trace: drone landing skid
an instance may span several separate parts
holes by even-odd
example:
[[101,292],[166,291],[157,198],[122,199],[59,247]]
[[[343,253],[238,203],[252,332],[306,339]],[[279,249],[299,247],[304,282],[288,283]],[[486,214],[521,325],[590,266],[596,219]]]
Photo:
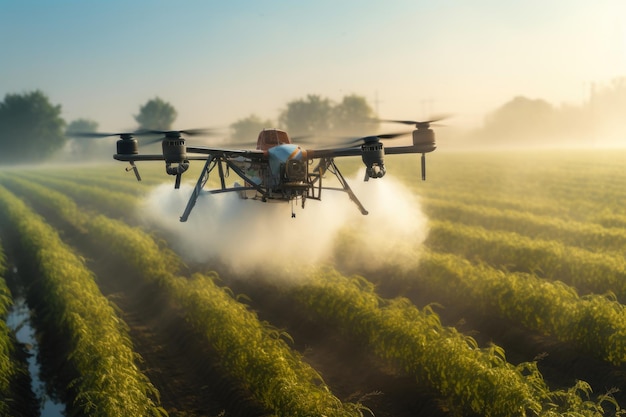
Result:
[[356,204],[360,212],[364,215],[368,215],[368,212],[354,193],[341,173],[335,162],[332,159],[326,163],[329,165],[327,167],[328,171],[334,174],[340,183],[343,188],[327,188],[346,192],[351,200]]
[[[221,183],[221,188],[209,191],[214,194],[228,192],[238,192],[243,198],[247,198],[246,191],[254,191],[258,194],[252,199],[258,199],[264,202],[273,201],[289,201],[292,205],[292,218],[296,216],[293,209],[294,201],[302,197],[302,206],[304,209],[304,204],[307,198],[312,198],[317,200],[321,200],[321,189],[341,191],[347,193],[349,197],[357,206],[359,210],[363,215],[367,215],[368,212],[356,196],[350,187],[332,158],[324,160],[323,164],[318,167],[317,174],[311,174],[314,179],[305,184],[306,191],[300,191],[287,197],[276,198],[272,195],[272,191],[256,184],[254,180],[248,177],[245,172],[226,158],[219,156],[215,156],[209,155],[198,179],[184,211],[180,218],[180,222],[186,222],[197,201],[202,190],[208,181],[210,173],[217,165]],[[230,188],[226,187],[224,179],[224,170],[222,164],[226,164],[227,168],[232,169],[244,182],[246,186],[237,186]],[[330,172],[337,178],[342,188],[322,187],[321,182],[322,172]],[[317,182],[317,186],[313,185]],[[317,196],[315,191],[317,188]]]
[[[217,166],[220,178],[221,188],[212,191],[212,193],[218,193],[238,191],[241,192],[249,189],[253,189],[262,194],[263,198],[267,198],[267,192],[261,187],[255,184],[253,180],[246,175],[241,169],[226,158],[219,156],[208,155],[207,159],[184,211],[180,218],[180,222],[186,222],[192,210],[196,203],[200,193],[208,181],[210,172]],[[247,183],[252,185],[249,187],[227,188],[224,180],[225,176],[224,169],[222,164],[226,164],[228,168],[232,170]]]

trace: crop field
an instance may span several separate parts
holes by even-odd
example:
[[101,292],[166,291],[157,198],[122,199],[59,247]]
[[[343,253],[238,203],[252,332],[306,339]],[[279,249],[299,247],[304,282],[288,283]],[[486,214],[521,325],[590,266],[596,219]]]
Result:
[[[5,320],[16,292],[25,295],[40,344],[38,357],[49,394],[65,404],[67,415],[104,416],[505,416],[625,416],[626,391],[626,151],[598,149],[470,152],[437,151],[428,158],[428,181],[421,182],[418,157],[386,157],[387,177],[363,183],[359,160],[337,161],[371,214],[363,217],[345,195],[322,194],[322,201],[308,201],[292,220],[289,205],[232,200],[227,196],[202,197],[187,223],[177,222],[190,191],[188,183],[176,192],[160,164],[141,164],[141,184],[118,163],[4,169],[0,171],[0,316]],[[0,415],[37,416],[25,386],[24,349],[0,320]],[[198,172],[191,172],[186,178],[193,183]]]

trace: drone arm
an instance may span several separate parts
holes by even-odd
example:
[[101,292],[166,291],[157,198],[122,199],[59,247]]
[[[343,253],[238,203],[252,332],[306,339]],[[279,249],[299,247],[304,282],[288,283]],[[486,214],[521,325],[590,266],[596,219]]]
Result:
[[192,146],[188,146],[185,151],[189,154],[196,154],[211,155],[215,157],[228,158],[241,157],[254,160],[263,160],[268,158],[267,151],[257,150],[234,150],[215,148],[211,148]]
[[132,162],[137,161],[162,161],[166,158],[161,154],[139,155],[135,154],[129,155],[131,154],[113,154],[113,158],[120,161]]
[[209,155],[204,166],[192,193],[185,209],[183,213],[180,218],[180,222],[186,222],[192,210],[195,205],[200,192],[208,180],[209,176],[210,169],[210,165],[213,160],[213,156]]
[[427,145],[414,145],[410,146],[390,147],[385,147],[384,150],[385,154],[416,154],[418,153],[423,154],[432,152],[436,149],[436,145],[429,144]]
[[[323,158],[328,158],[352,156],[360,156],[363,154],[363,150],[361,146],[342,148],[328,149],[314,149],[306,150],[307,157],[310,159]],[[426,145],[417,145],[393,147],[384,147],[384,154],[409,154],[428,153],[434,151],[437,147],[433,144],[428,144]]]
[[421,174],[422,180],[426,180],[426,158],[425,154],[434,151],[437,147],[433,144],[429,144],[427,145],[418,145],[398,147],[389,147],[384,148],[385,154],[398,154],[417,153],[421,153]]

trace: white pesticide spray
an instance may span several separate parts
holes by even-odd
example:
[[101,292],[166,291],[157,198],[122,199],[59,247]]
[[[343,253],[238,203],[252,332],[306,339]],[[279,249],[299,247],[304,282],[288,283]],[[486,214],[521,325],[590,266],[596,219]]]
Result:
[[[142,208],[142,216],[152,226],[166,233],[170,244],[186,261],[201,263],[219,262],[237,273],[250,273],[260,269],[282,272],[332,261],[337,256],[351,257],[340,261],[345,265],[375,265],[395,257],[415,257],[419,246],[427,236],[427,220],[421,210],[418,198],[393,178],[363,182],[363,171],[349,181],[354,192],[369,212],[367,216],[362,215],[346,193],[328,190],[322,190],[322,201],[308,199],[304,209],[294,203],[295,218],[291,217],[292,205],[286,202],[262,202],[240,199],[236,193],[204,194],[200,196],[187,222],[178,221],[194,188],[190,185],[181,185],[180,190],[174,190],[170,184],[158,186],[148,195]],[[347,251],[336,250],[336,245],[345,245],[353,249]]]

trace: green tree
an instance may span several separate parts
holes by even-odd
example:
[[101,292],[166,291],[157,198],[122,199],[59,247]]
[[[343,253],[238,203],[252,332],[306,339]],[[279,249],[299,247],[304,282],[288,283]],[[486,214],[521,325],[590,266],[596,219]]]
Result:
[[280,126],[288,131],[291,136],[322,134],[326,134],[330,132],[332,127],[331,122],[332,104],[329,99],[310,94],[304,99],[295,100],[288,103],[286,109],[282,111],[279,117]]
[[98,127],[98,123],[92,120],[82,118],[80,119],[76,119],[69,123],[66,129],[66,136],[70,137],[76,133],[92,133],[97,131]]
[[22,94],[7,94],[0,104],[0,161],[13,163],[39,161],[44,160],[58,150],[62,148],[67,139],[64,134],[65,121],[61,118],[61,105],[52,105],[46,95],[38,90],[33,92]]
[[246,143],[256,144],[257,139],[259,132],[265,128],[270,128],[274,125],[271,120],[263,120],[258,116],[253,114],[245,118],[238,120],[230,125],[231,131],[231,139],[237,143],[248,144]]
[[555,123],[557,111],[551,104],[541,99],[531,99],[521,96],[517,96],[497,109],[485,118],[484,126],[479,132],[484,141],[496,144],[509,144],[526,145],[531,143],[539,144],[554,140],[557,127]]
[[172,129],[172,125],[178,115],[174,107],[170,104],[157,97],[150,100],[140,107],[140,111],[138,115],[134,116],[138,124],[140,129],[161,130],[168,130]]
[[98,155],[101,147],[98,140],[94,138],[78,137],[73,136],[74,134],[81,133],[92,133],[97,132],[98,126],[98,122],[88,119],[80,118],[69,123],[66,129],[66,135],[69,139],[69,150],[72,155],[83,157],[89,157]]
[[347,135],[356,135],[367,134],[377,128],[377,123],[372,121],[375,117],[374,111],[369,105],[364,97],[353,94],[344,97],[341,102],[333,107],[332,112],[332,126],[335,133]]

